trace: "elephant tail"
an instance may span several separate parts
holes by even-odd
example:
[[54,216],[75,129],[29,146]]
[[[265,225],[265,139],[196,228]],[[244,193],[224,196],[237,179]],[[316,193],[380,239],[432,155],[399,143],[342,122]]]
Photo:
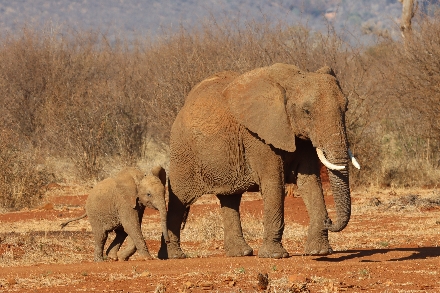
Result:
[[76,218],[70,219],[69,220],[62,223],[61,224],[61,229],[62,229],[68,224],[71,222],[79,220],[85,218],[87,216],[87,212],[82,215]]

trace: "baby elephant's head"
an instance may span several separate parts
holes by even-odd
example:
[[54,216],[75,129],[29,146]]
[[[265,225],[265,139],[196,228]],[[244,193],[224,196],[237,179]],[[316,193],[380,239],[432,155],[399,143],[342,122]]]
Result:
[[161,166],[157,166],[152,169],[150,174],[145,175],[140,182],[138,186],[138,192],[139,202],[145,206],[159,211],[161,219],[162,227],[164,238],[167,243],[169,242],[167,226],[167,211],[165,198],[165,194],[166,172]]
[[160,178],[154,175],[147,174],[143,177],[138,186],[138,190],[139,202],[145,206],[160,211],[164,209],[166,210],[165,197],[165,182],[162,182]]

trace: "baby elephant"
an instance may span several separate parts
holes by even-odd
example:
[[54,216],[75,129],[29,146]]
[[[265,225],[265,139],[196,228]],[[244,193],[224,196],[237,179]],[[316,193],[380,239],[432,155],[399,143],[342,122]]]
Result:
[[[114,177],[108,178],[100,182],[91,190],[86,202],[86,213],[78,218],[69,220],[61,224],[61,229],[69,223],[83,218],[88,216],[91,226],[95,241],[94,258],[95,261],[103,261],[103,251],[109,231],[116,231],[116,237],[107,249],[106,253],[109,258],[115,260],[127,260],[137,249],[140,255],[147,259],[152,259],[142,234],[141,227],[142,219],[145,207],[159,210],[161,219],[161,224],[164,240],[169,241],[167,227],[167,213],[165,199],[165,185],[166,175],[165,170],[159,166],[151,169],[152,175],[146,175],[137,168],[129,167],[123,169]],[[121,252],[117,252],[127,236],[129,236],[127,248]]]

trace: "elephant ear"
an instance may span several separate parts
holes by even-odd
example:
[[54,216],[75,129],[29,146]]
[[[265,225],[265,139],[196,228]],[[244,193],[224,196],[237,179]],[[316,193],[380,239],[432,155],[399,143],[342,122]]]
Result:
[[137,205],[138,196],[136,195],[138,194],[137,190],[137,186],[133,179],[131,179],[131,182],[119,182],[118,186],[118,190],[120,190],[121,194],[121,195],[124,200],[131,208],[135,209]]
[[136,177],[133,177],[132,174],[126,173],[117,176],[116,181],[116,189],[123,201],[125,201],[128,205],[134,209],[137,205],[138,196],[138,192],[137,187],[139,183]]
[[291,152],[295,151],[295,135],[288,118],[286,111],[286,93],[284,88],[279,84],[269,78],[264,67],[241,75],[228,85],[222,92],[226,99],[231,113],[238,122],[256,134],[267,143],[272,145],[277,148]]
[[152,175],[153,175],[159,178],[163,185],[165,186],[166,182],[166,172],[164,168],[162,166],[158,165],[158,166],[153,167],[151,171]]

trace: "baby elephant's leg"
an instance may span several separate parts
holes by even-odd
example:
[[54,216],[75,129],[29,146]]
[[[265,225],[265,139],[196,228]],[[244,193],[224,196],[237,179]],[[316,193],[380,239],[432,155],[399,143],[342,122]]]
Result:
[[127,240],[127,245],[125,249],[117,253],[117,258],[120,260],[127,261],[131,255],[132,256],[135,253],[137,249],[131,237],[128,237]]
[[118,252],[122,244],[127,236],[127,233],[121,228],[117,228],[115,231],[116,235],[113,241],[108,248],[106,252],[107,255],[109,259],[114,260],[118,260]]
[[[152,259],[145,242],[141,229],[141,224],[142,219],[136,215],[136,217],[128,218],[128,217],[122,221],[122,224],[126,233],[127,233],[132,242],[139,254],[145,259]],[[133,248],[130,248],[130,244],[126,253],[130,252]],[[122,252],[121,255],[122,257]]]
[[107,231],[103,231],[98,229],[93,229],[93,226],[92,229],[95,243],[94,254],[94,260],[97,261],[102,261],[104,260],[103,255],[103,251],[105,243],[107,239],[108,233]]

